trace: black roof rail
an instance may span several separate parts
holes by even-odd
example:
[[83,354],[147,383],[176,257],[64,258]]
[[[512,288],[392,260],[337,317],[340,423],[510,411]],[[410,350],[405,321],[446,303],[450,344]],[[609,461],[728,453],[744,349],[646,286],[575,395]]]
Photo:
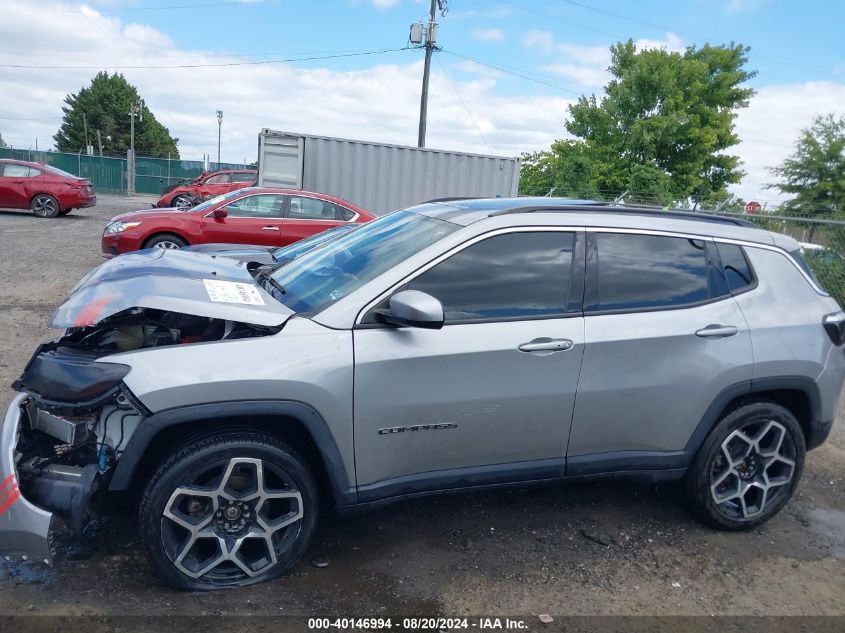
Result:
[[439,203],[452,202],[465,200],[469,200],[480,199],[476,196],[466,196],[462,197],[448,197],[438,198],[427,200],[419,204]]
[[627,214],[680,219],[723,224],[727,224],[749,228],[760,228],[756,223],[740,218],[678,210],[666,210],[654,208],[615,205],[611,203],[596,203],[588,205],[554,206],[531,206],[503,209],[490,213],[488,217],[527,213],[612,213]]

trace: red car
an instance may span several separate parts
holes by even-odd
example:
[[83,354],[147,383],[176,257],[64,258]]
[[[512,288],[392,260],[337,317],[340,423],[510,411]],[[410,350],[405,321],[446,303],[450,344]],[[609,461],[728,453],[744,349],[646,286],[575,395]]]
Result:
[[66,214],[77,208],[90,207],[96,205],[96,196],[90,181],[45,164],[5,159],[0,159],[0,208],[29,209],[38,217],[50,218]]
[[120,254],[145,248],[179,248],[188,244],[219,243],[238,243],[281,247],[343,223],[364,223],[376,218],[371,213],[344,200],[332,196],[298,190],[270,188],[246,188],[222,195],[200,204],[185,212],[172,209],[154,209],[131,212],[114,217],[105,228],[102,238],[102,254],[108,258]]
[[257,170],[222,170],[213,172],[205,172],[191,182],[169,187],[165,189],[156,204],[157,207],[172,207],[182,210],[189,209],[199,202],[242,188],[253,186],[257,180]]

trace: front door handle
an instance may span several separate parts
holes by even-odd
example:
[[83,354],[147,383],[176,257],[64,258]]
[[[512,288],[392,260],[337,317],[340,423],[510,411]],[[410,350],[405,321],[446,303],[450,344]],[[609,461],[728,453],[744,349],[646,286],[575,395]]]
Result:
[[279,228],[275,226],[265,226],[261,228],[261,230],[274,231],[279,231]]
[[568,339],[554,339],[546,337],[541,337],[526,343],[519,345],[518,349],[523,352],[537,352],[544,351],[553,352],[570,350],[573,346],[573,342]]
[[738,333],[738,328],[730,325],[711,324],[695,332],[696,336],[703,337],[716,337],[718,338],[734,336]]

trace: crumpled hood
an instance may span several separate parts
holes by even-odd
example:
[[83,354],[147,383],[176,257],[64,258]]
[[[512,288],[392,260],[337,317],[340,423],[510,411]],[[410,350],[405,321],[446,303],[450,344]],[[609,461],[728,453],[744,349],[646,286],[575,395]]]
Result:
[[108,317],[131,308],[150,308],[271,327],[280,326],[293,313],[256,284],[243,262],[221,257],[163,249],[149,249],[117,257],[102,264],[83,277],[52,316],[49,326],[56,328],[80,327],[93,325]]

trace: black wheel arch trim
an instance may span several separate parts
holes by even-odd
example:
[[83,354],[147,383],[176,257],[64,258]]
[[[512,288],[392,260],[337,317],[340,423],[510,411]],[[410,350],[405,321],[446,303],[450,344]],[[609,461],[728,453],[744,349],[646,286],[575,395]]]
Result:
[[210,420],[237,417],[262,416],[290,417],[301,423],[310,434],[323,460],[335,500],[338,505],[355,504],[358,500],[357,492],[351,484],[339,450],[326,422],[314,408],[302,402],[290,400],[249,400],[200,404],[164,410],[153,414],[142,422],[130,439],[116,466],[108,489],[115,491],[127,490],[131,485],[137,469],[149,445],[162,430],[176,426]]
[[753,379],[735,384],[723,390],[712,402],[682,451],[688,463],[695,456],[707,436],[719,420],[720,415],[731,402],[742,396],[750,397],[756,394],[775,391],[799,391],[807,397],[810,417],[803,426],[808,435],[806,439],[808,449],[818,446],[827,435],[823,432],[825,427],[830,428],[821,420],[821,396],[818,385],[813,379],[805,376],[780,376]]

